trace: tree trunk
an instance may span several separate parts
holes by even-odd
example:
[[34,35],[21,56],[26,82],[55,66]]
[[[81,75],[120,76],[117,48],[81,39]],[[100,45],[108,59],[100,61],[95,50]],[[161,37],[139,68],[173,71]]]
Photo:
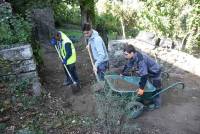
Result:
[[127,38],[126,37],[125,32],[125,28],[124,24],[123,19],[121,16],[120,19],[122,30],[123,39]]
[[94,0],[79,0],[80,7],[81,13],[81,27],[82,27],[84,23],[89,22],[87,23],[95,24],[95,11],[94,9],[95,5]]
[[87,22],[91,23],[91,20],[88,16],[87,10],[83,8],[85,7],[80,5],[81,13],[81,26],[82,28],[83,24]]
[[97,24],[96,29],[99,33],[99,34],[102,38],[105,44],[107,49],[108,49],[108,32],[106,28],[105,27],[104,23],[100,24]]

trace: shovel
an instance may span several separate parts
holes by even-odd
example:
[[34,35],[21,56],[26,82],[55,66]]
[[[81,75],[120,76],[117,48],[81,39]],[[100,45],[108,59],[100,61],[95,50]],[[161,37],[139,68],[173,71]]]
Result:
[[[97,83],[93,85],[93,88],[96,90],[94,91],[99,91],[104,88],[105,82],[104,81],[100,81],[100,80],[96,71],[93,70],[94,73],[97,81]],[[90,46],[91,45],[87,45],[90,47],[87,47],[87,48],[89,55],[92,66],[95,67],[91,53],[90,49],[91,51]]]
[[[64,64],[64,67],[68,74],[71,80],[72,80],[74,86],[72,86],[74,89],[75,87],[77,88],[78,86],[77,82],[76,81],[75,82],[68,69],[67,69],[66,65]],[[60,53],[56,45],[55,45],[55,48],[58,54],[58,55],[62,62],[62,57],[61,57]],[[76,86],[74,87],[74,86]]]

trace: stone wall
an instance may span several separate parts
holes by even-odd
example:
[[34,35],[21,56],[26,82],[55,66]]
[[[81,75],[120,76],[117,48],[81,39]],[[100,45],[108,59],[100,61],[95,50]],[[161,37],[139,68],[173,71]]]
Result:
[[[200,63],[200,59],[196,58],[193,56],[178,50],[172,49],[168,47],[161,47],[155,46],[155,45],[151,43],[154,42],[152,37],[152,40],[148,39],[142,38],[144,40],[140,40],[136,37],[135,39],[125,40],[114,40],[109,42],[109,46],[108,49],[110,58],[110,62],[111,68],[120,67],[125,63],[125,61],[123,57],[123,48],[126,43],[132,44],[134,46],[140,51],[144,52],[151,56],[159,63],[163,66],[166,71],[173,73],[178,72],[181,74],[181,72],[189,72],[198,76],[200,76],[200,68],[199,70]],[[162,42],[162,43],[164,46],[170,43],[166,41],[167,42]]]
[[41,90],[41,86],[39,80],[38,74],[36,69],[36,65],[35,61],[33,57],[33,52],[31,46],[32,45],[26,44],[28,45],[24,45],[7,49],[0,50],[0,63],[1,61],[0,70],[0,77],[1,79],[5,78],[11,80],[19,80],[28,79],[31,81],[33,89],[33,91],[36,96],[40,95]]

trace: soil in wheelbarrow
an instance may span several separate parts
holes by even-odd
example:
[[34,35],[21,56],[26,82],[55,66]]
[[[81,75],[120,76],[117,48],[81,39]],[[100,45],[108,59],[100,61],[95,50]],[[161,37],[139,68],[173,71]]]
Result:
[[136,85],[134,85],[126,81],[119,79],[110,79],[111,82],[116,90],[125,91],[132,91],[130,90],[134,91],[139,87]]

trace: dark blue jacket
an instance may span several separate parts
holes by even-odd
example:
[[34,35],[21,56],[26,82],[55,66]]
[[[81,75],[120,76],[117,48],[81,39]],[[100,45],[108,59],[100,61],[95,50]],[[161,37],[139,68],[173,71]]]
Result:
[[67,61],[69,58],[69,56],[70,58],[72,54],[71,43],[66,43],[65,45],[66,55],[65,60]]
[[[66,43],[65,46],[66,55],[65,58],[62,59],[66,61],[71,57],[72,53],[71,43]],[[61,43],[61,40],[58,44],[59,50],[61,47],[62,41]]]
[[126,73],[128,71],[133,68],[135,71],[136,69],[138,73],[141,78],[139,83],[139,87],[142,89],[144,89],[145,86],[148,78],[154,78],[159,77],[161,72],[161,68],[159,64],[158,64],[152,59],[146,55],[144,54],[142,54],[138,52],[136,52],[133,58],[129,60],[128,64],[126,65],[125,66],[122,73]]

